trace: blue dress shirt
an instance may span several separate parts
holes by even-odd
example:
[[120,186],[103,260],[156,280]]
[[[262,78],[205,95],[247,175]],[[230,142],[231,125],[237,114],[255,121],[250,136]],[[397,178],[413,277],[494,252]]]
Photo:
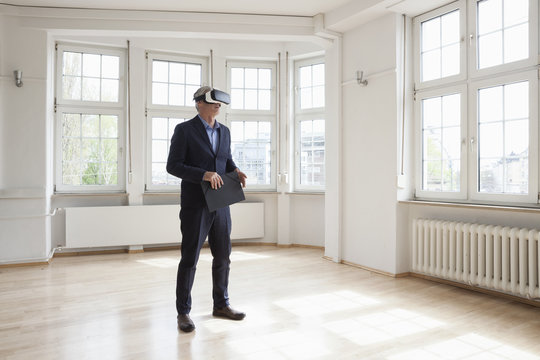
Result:
[[205,128],[214,153],[216,154],[217,152],[218,147],[219,143],[219,133],[218,129],[220,128],[220,125],[216,120],[213,128],[203,119],[199,116],[199,118],[202,122]]

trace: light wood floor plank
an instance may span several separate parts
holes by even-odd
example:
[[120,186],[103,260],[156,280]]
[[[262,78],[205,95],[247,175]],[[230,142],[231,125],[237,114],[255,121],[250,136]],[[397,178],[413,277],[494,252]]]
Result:
[[211,256],[208,249],[202,250],[194,286],[192,317],[197,327],[194,333],[186,334],[177,332],[174,293],[179,251],[169,251],[56,258],[49,266],[21,268],[0,268],[0,359],[292,359],[540,359],[540,309],[527,305],[413,277],[395,279],[322,259],[322,252],[318,249],[242,246],[234,247],[230,283],[231,304],[248,315],[244,321],[236,322],[211,317]]

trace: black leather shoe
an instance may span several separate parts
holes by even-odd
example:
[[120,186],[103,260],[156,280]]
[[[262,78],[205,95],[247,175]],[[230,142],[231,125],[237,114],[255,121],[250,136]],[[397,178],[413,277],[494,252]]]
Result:
[[227,318],[233,320],[242,320],[247,315],[244,313],[233,309],[229,306],[227,306],[220,308],[214,307],[213,312],[213,316]]
[[179,314],[177,318],[178,326],[179,329],[184,332],[190,332],[194,330],[195,326],[188,314]]

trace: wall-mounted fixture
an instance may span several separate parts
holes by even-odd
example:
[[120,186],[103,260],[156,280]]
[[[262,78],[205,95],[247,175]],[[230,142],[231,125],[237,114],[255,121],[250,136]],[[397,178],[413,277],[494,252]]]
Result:
[[357,79],[356,79],[358,84],[363,86],[367,86],[368,82],[366,79],[363,79],[363,71],[357,71],[356,74]]
[[22,71],[20,70],[15,70],[14,73],[15,83],[17,87],[21,87],[23,86],[22,77]]

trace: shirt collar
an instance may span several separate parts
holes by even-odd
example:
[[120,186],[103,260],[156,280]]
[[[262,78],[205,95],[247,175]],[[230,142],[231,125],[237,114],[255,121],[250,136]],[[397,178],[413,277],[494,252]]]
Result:
[[199,114],[198,116],[199,118],[202,122],[205,128],[205,129],[210,130],[214,130],[220,128],[220,125],[218,121],[216,119],[215,124],[213,129],[204,119],[202,119]]

